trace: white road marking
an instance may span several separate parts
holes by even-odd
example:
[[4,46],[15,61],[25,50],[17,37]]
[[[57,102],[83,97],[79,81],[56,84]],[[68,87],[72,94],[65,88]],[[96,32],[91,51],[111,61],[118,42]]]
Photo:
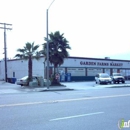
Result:
[[47,101],[33,102],[22,103],[12,104],[4,104],[0,105],[0,108],[5,107],[21,106],[28,105],[33,105],[40,104],[51,103],[66,102],[78,101],[87,100],[101,99],[112,98],[125,97],[129,97],[130,95],[130,94],[124,94],[122,95],[117,95],[103,96],[93,97],[79,98],[71,99],[57,100]]
[[82,93],[78,93],[66,94],[67,95],[78,95],[85,94],[89,94],[86,92]]
[[18,90],[6,89],[6,91],[1,89],[0,92],[1,94],[5,93],[3,94],[10,93],[20,93],[20,91]]
[[0,105],[0,109],[2,107],[7,107],[20,106],[28,105],[32,105],[36,104],[34,105],[38,104],[42,104],[44,102],[29,102],[27,103],[23,103],[11,104]]
[[90,113],[86,114],[78,115],[71,116],[58,118],[52,119],[49,120],[51,121],[55,121],[62,120],[75,118],[82,117],[95,115],[99,114],[103,114],[105,112],[96,112],[94,113]]
[[122,95],[115,95],[105,96],[91,97],[82,98],[70,99],[61,100],[57,100],[57,102],[65,102],[76,101],[87,100],[100,99],[113,98],[119,97],[123,97],[130,96],[130,94],[126,94]]

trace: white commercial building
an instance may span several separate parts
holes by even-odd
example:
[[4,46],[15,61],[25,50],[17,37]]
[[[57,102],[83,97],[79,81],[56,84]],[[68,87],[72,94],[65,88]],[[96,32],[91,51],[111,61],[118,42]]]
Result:
[[[71,80],[74,81],[81,81],[90,80],[94,80],[94,76],[98,73],[103,72],[107,73],[110,75],[114,72],[119,72],[123,74],[123,75],[127,77],[130,76],[130,61],[128,60],[118,60],[106,58],[103,59],[99,58],[94,58],[76,57],[70,57],[66,59],[65,58],[64,63],[58,69],[60,73],[71,73]],[[28,75],[28,61],[24,60],[14,59],[10,60],[7,60],[7,77],[10,78],[20,78],[25,76]],[[33,75],[39,75],[44,77],[44,57],[42,57],[38,60],[33,60]],[[5,79],[5,62],[6,61],[2,60],[0,62],[0,79]],[[53,67],[50,63],[50,70],[49,74],[51,75],[53,71]],[[46,64],[45,67],[46,69]]]

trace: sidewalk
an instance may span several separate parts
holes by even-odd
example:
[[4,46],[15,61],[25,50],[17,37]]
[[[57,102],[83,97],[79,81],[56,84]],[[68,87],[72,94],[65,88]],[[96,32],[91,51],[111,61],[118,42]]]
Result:
[[96,89],[111,88],[127,87],[130,87],[130,81],[126,81],[126,83],[125,84],[119,83],[121,84],[109,84],[105,85],[101,84],[103,85],[95,84],[95,82],[94,81],[88,82],[90,81],[86,82],[88,81],[84,82],[67,82],[61,83],[65,86],[49,86],[49,88],[48,90],[46,86],[42,87],[38,87],[32,88],[22,86],[22,88],[20,85],[8,83],[4,81],[0,81],[0,94],[15,93],[20,93],[35,92],[40,92],[55,91],[64,91],[79,90],[83,90]]
[[4,81],[0,81],[0,94],[5,93],[14,93],[29,92],[35,92],[50,91],[65,91],[74,90],[71,88],[69,88],[65,86],[49,86],[48,90],[46,86],[42,87],[28,88],[30,87],[21,86],[16,84],[12,84]]

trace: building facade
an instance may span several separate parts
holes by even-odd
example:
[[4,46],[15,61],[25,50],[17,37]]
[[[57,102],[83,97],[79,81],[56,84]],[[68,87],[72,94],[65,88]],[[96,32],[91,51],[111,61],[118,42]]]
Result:
[[[114,72],[119,72],[123,74],[126,78],[129,76],[130,76],[130,60],[121,60],[109,59],[93,58],[75,57],[70,57],[66,59],[65,59],[63,64],[59,67],[58,68],[59,73],[71,73],[71,81],[81,81],[94,80],[95,75],[98,73],[107,73],[110,75]],[[7,63],[7,74],[8,78],[20,78],[25,76],[28,75],[28,61],[22,60],[18,60],[14,59],[12,60],[8,60]],[[42,57],[38,60],[33,60],[33,75],[39,75],[45,77],[46,75],[46,64],[44,64],[44,57]],[[5,64],[4,60],[1,60],[0,63],[0,79],[5,79],[5,70],[4,66]],[[53,67],[54,66],[50,65],[50,70],[49,74],[51,75],[53,72]]]

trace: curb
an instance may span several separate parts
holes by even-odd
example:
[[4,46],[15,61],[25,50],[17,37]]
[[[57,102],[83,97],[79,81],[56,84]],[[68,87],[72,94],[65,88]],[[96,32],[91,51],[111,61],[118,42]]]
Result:
[[67,88],[66,86],[59,87],[61,86],[52,86],[54,87],[45,88],[47,87],[36,88],[38,87],[29,88],[25,88],[25,87],[20,89],[20,91],[33,92],[41,92],[54,91],[68,91],[75,90],[71,88]]
[[75,89],[65,88],[67,89],[49,89],[41,90],[38,92],[42,92],[53,91],[70,91]]
[[130,85],[123,85],[119,86],[115,86],[105,87],[108,88],[121,88],[126,87],[130,87]]

